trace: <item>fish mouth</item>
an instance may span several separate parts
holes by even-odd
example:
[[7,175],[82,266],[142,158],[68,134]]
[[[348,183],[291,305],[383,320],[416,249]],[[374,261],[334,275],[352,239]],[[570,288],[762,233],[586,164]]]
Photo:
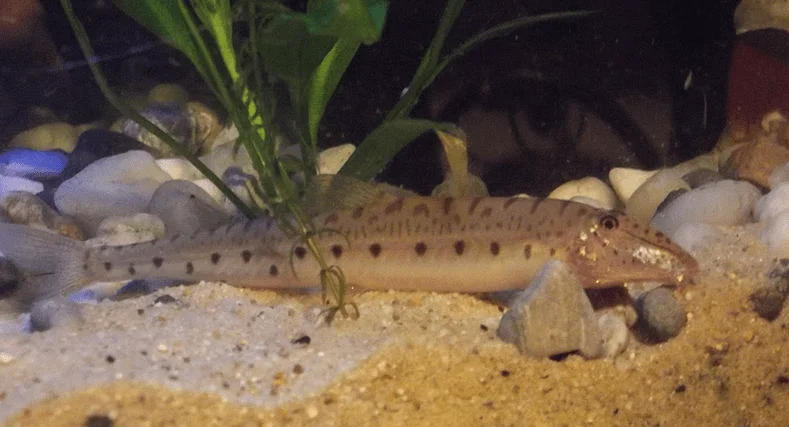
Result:
[[654,231],[652,236],[638,235],[628,230],[627,233],[636,240],[643,243],[632,250],[632,256],[646,265],[653,265],[664,271],[665,275],[661,280],[667,280],[677,287],[683,287],[688,284],[692,284],[699,271],[698,262],[692,255],[658,231]]

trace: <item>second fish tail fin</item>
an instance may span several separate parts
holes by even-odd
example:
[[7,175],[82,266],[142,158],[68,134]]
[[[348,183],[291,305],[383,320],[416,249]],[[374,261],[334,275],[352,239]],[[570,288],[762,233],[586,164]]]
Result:
[[38,299],[65,294],[86,284],[89,280],[85,266],[85,246],[84,242],[46,231],[17,224],[0,223],[0,253],[7,257],[22,274],[24,280],[9,294],[10,298],[17,299],[21,304],[26,305]]

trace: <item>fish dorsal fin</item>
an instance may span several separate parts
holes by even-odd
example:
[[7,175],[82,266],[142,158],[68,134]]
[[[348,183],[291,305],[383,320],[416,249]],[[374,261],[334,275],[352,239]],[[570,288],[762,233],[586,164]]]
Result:
[[306,213],[313,215],[339,210],[348,210],[401,197],[418,196],[414,192],[384,183],[375,183],[365,182],[349,177],[338,175],[321,174],[314,177],[311,184],[306,188],[303,204]]

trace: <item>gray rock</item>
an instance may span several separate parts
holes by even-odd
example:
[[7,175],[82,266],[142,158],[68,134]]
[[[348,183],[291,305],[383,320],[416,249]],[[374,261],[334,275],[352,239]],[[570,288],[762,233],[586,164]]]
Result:
[[570,271],[567,265],[559,261],[550,261],[542,269],[535,280],[514,300],[500,322],[497,333],[502,340],[515,344],[522,354],[538,357],[546,357],[576,351],[587,358],[600,357],[603,353],[602,337],[597,318],[587,297],[577,278]]
[[52,328],[73,327],[79,326],[84,321],[78,304],[63,297],[56,297],[54,298],[37,301],[33,304],[30,314],[30,327],[31,331],[45,331]]
[[629,342],[630,332],[625,320],[621,316],[611,313],[604,313],[598,319],[598,325],[602,334],[603,346],[603,352],[606,357],[612,358],[624,352]]
[[164,183],[156,190],[147,208],[148,212],[159,217],[164,222],[167,234],[185,234],[189,235],[199,230],[210,230],[230,221],[231,217],[210,195],[194,183],[183,180],[172,180]]
[[639,320],[635,327],[640,336],[647,342],[663,342],[678,335],[686,323],[686,314],[683,307],[678,302],[669,288],[659,287],[640,295],[636,302],[636,308],[639,314]]
[[142,151],[130,151],[125,153],[101,159],[91,164],[69,180],[62,183],[55,193],[54,200],[59,211],[64,214],[73,216],[84,231],[92,234],[102,219],[109,216],[126,215],[145,211],[155,190],[164,182],[170,180],[170,176],[159,168],[150,154]]
[[759,316],[769,321],[773,321],[780,315],[786,300],[789,295],[789,258],[782,258],[776,262],[776,264],[767,274],[768,279],[766,285],[758,289],[751,294],[749,299],[754,310]]

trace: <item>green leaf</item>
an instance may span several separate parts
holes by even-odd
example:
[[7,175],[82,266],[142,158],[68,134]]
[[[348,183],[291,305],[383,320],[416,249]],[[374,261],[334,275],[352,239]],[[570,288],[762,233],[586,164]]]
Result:
[[307,28],[302,14],[285,9],[277,11],[271,11],[264,28],[260,31],[257,49],[263,60],[266,71],[275,77],[283,79],[289,84],[306,83],[315,69],[332,48],[335,42],[333,37],[310,34]]
[[378,41],[382,32],[389,3],[389,0],[309,0],[307,8],[306,21],[308,31],[313,34],[333,36],[337,38],[344,38],[355,39],[368,45]]
[[365,181],[372,179],[390,162],[392,158],[410,142],[425,132],[433,130],[450,130],[454,128],[453,124],[416,119],[396,119],[384,123],[367,135],[340,171],[339,174],[356,178]]
[[360,43],[352,39],[339,38],[332,49],[324,58],[313,74],[308,90],[307,113],[310,140],[313,144],[317,144],[317,134],[320,122],[323,116],[328,103],[359,47]]
[[229,0],[192,0],[192,2],[195,13],[203,24],[211,33],[229,72],[233,80],[237,80],[238,74],[236,67],[236,61],[235,52],[233,48],[232,29],[232,19]]

